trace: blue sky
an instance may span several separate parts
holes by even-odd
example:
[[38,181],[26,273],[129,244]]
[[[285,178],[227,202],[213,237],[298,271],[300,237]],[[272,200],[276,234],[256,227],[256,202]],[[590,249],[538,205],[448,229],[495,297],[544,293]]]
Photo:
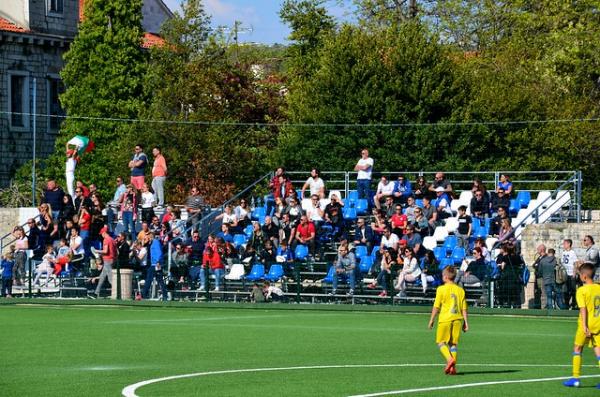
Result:
[[[243,27],[252,27],[253,31],[250,33],[240,34],[238,39],[242,42],[256,42],[268,44],[279,43],[285,43],[286,39],[289,34],[289,29],[280,20],[278,14],[282,0],[204,0],[205,9],[212,17],[212,26],[218,26],[223,25],[232,26],[236,20],[241,21]],[[348,12],[348,7],[339,4],[338,0],[328,0],[327,5],[331,14],[336,17],[343,18]],[[181,0],[163,0],[170,9],[174,11],[180,9]],[[346,0],[345,3],[350,4],[351,0]]]

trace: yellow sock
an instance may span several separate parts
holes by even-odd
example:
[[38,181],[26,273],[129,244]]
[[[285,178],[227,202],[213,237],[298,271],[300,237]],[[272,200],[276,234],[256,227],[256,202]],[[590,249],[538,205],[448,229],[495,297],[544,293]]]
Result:
[[450,361],[451,357],[452,357],[449,349],[447,345],[445,344],[444,344],[440,346],[440,351],[443,356],[446,360],[446,361]]
[[581,357],[581,353],[573,353],[572,363],[573,367],[573,378],[579,378],[581,373],[581,362],[582,358]]
[[452,346],[449,350],[450,350],[450,353],[454,360],[457,362],[457,348],[456,346]]

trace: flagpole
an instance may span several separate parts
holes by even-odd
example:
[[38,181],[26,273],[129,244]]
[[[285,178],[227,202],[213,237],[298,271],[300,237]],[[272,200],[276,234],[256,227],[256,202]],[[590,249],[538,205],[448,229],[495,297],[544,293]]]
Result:
[[33,149],[32,178],[32,206],[36,208],[36,121],[37,89],[37,80],[34,76],[33,81],[33,109],[32,113],[33,121]]

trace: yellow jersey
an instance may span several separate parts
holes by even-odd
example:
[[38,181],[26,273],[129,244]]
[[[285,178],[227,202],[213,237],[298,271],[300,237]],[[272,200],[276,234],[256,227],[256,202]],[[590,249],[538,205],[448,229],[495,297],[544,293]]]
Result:
[[467,309],[467,305],[465,297],[465,292],[463,288],[453,283],[448,283],[437,288],[436,293],[436,297],[433,306],[439,310],[439,315],[438,322],[440,323],[463,319],[462,311]]
[[[586,308],[588,315],[588,328],[592,334],[596,334],[600,333],[600,284],[585,284],[576,290],[576,299],[577,303],[580,308]],[[583,327],[581,316],[579,316],[579,325]]]

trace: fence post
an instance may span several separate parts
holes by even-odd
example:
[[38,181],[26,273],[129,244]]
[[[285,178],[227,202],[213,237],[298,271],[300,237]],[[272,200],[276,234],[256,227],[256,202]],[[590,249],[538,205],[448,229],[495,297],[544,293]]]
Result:
[[577,213],[576,217],[577,219],[577,223],[581,223],[582,198],[582,171],[578,171],[576,172],[577,178],[576,193],[577,203],[576,207]]
[[28,257],[27,259],[28,267],[28,295],[31,300],[32,297],[32,263],[31,258]]
[[296,299],[296,303],[300,304],[301,296],[301,290],[302,284],[300,278],[300,269],[301,263],[299,262],[298,261],[295,267],[296,273],[296,284],[297,290]]

